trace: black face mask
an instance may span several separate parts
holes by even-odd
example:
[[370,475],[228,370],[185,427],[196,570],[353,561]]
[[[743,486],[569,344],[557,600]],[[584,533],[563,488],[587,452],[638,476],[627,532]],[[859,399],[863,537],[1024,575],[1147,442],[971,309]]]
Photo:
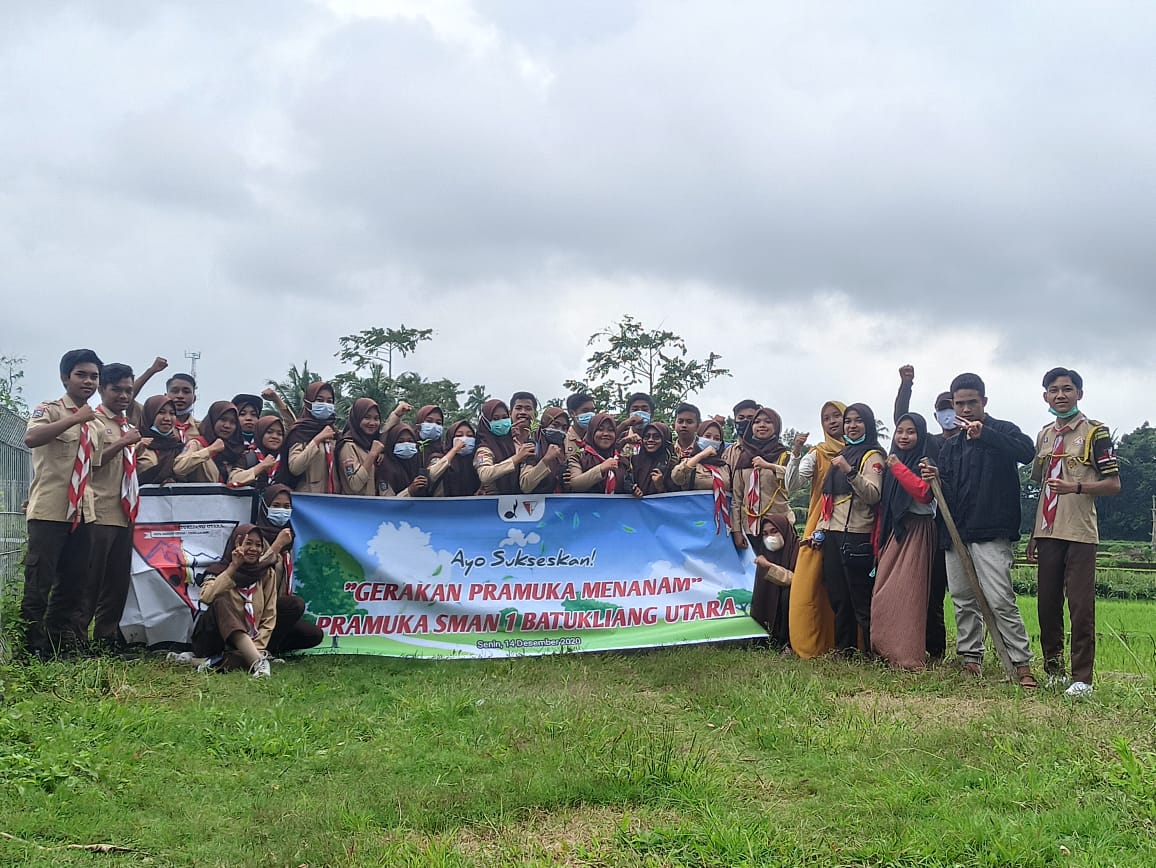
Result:
[[735,422],[735,430],[739,438],[745,437],[750,428],[752,420],[740,420]]
[[565,443],[567,432],[552,428],[546,428],[543,433],[544,438],[547,444],[562,447]]

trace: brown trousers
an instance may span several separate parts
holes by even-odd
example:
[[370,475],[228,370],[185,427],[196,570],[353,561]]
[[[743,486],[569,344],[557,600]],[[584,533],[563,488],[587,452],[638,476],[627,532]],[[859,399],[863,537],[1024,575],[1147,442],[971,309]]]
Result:
[[130,588],[132,575],[133,526],[91,525],[92,544],[89,574],[74,624],[78,634],[86,638],[94,618],[93,639],[112,644],[122,642],[119,625]]
[[1062,674],[1064,670],[1064,600],[1066,591],[1071,627],[1070,653],[1072,681],[1092,682],[1095,651],[1095,580],[1097,544],[1045,538],[1036,540],[1038,563],[1038,590],[1037,603],[1045,670],[1050,674]]

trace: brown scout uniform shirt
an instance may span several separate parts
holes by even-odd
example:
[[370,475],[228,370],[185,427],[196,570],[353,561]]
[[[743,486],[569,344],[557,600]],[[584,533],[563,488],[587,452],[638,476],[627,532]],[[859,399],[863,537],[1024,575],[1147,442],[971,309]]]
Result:
[[[107,526],[127,527],[130,523],[128,517],[125,513],[121,499],[121,488],[124,475],[123,449],[108,457],[100,467],[93,466],[89,487],[93,494],[95,502],[94,523]],[[92,425],[101,427],[102,451],[108,445],[120,439],[124,435],[120,425],[102,406],[95,409],[96,417]]]
[[[26,519],[67,522],[68,492],[74,464],[79,450],[81,426],[73,425],[47,444],[32,449],[33,473],[26,513]],[[56,422],[66,417],[80,408],[66,395],[58,400],[39,404],[33,411],[28,422],[28,429]],[[99,463],[102,445],[101,428],[91,421],[88,425],[92,447],[91,472],[95,472]],[[95,506],[91,476],[80,505],[82,521],[93,522],[95,514]]]
[[[1063,433],[1063,451],[1060,478],[1069,482],[1087,484],[1119,473],[1110,435],[1105,426],[1089,419],[1081,413],[1068,431]],[[1042,528],[1044,492],[1041,492],[1032,537],[1096,544],[1099,540],[1095,496],[1071,493],[1059,496],[1054,525],[1046,530]],[[1065,420],[1056,420],[1041,431],[1036,438],[1036,457],[1033,465],[1032,480],[1044,484],[1056,438],[1065,424]]]

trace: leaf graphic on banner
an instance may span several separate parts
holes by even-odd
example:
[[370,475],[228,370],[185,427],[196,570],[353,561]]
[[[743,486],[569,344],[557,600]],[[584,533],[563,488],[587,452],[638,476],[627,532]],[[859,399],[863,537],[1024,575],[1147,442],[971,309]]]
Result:
[[555,514],[559,520],[564,520],[565,518],[564,514],[560,511],[556,511]]
[[636,533],[635,529],[627,525],[623,525],[622,528],[623,531],[631,534]]
[[694,522],[694,526],[697,527],[701,527],[705,526],[706,522],[704,521],[699,520]]
[[441,574],[443,570],[443,565],[439,564],[436,568],[431,575],[435,577]]
[[507,575],[503,577],[503,581],[512,581],[516,578],[512,575]]
[[577,529],[580,523],[579,516],[576,512],[573,516],[572,527]]
[[599,512],[592,512],[592,516],[596,518],[600,518],[601,517]]
[[545,553],[546,549],[546,543],[543,541],[540,545],[540,553]]

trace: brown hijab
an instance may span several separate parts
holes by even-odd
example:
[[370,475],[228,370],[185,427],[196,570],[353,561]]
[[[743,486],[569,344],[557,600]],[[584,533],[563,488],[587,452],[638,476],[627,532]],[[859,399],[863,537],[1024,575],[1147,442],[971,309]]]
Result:
[[[420,454],[408,459],[399,459],[392,451],[404,432],[412,434],[416,445],[417,437],[413,427],[406,423],[398,423],[385,434],[385,449],[377,469],[377,480],[386,482],[396,495],[409,486],[417,476],[421,475],[423,468]],[[428,494],[428,490],[421,493]]]
[[139,484],[162,484],[174,478],[173,466],[175,459],[184,446],[175,428],[168,437],[157,433],[153,428],[156,417],[165,404],[173,404],[168,395],[156,395],[147,399],[143,405],[142,432],[143,436],[153,438],[149,448],[157,455],[157,465],[139,473]]
[[[722,440],[723,428],[715,419],[708,419],[698,426],[697,433],[697,437],[707,437],[707,432],[713,429],[717,430],[719,435],[717,439]],[[722,447],[720,446],[716,455],[702,460],[699,464],[706,465],[713,465],[718,466],[724,464],[722,453]],[[692,455],[696,454],[701,451],[696,443]]]
[[[220,560],[208,566],[204,572],[209,576],[216,576],[221,574],[230,566],[233,553],[242,540],[251,533],[260,533],[259,528],[253,524],[240,524],[234,530],[230,537]],[[239,588],[247,588],[259,581],[266,576],[271,568],[258,563],[252,564],[242,564],[233,571],[233,579],[235,586]]]
[[235,424],[235,431],[225,443],[225,448],[213,458],[223,480],[228,478],[229,469],[239,464],[246,448],[240,429],[236,405],[228,401],[217,401],[210,405],[207,415],[199,424],[198,430],[200,438],[207,446],[219,439],[215,429],[216,423],[225,415],[231,413]]
[[[740,449],[735,469],[753,468],[753,459],[757,456],[773,464],[778,462],[787,449],[781,442],[782,424],[781,416],[774,409],[767,407],[759,407],[746,432],[740,440]],[[767,417],[775,427],[775,433],[765,441],[761,441],[753,435],[754,422],[761,416]]]
[[423,440],[420,436],[420,426],[429,420],[429,416],[435,412],[440,413],[445,420],[445,414],[441,407],[434,405],[425,405],[416,412],[414,428],[418,437],[419,455],[424,466],[427,466],[439,457],[444,454],[441,440]]
[[517,446],[513,439],[512,433],[501,437],[493,433],[490,428],[490,422],[498,408],[505,409],[509,413],[508,407],[500,399],[490,399],[483,404],[477,429],[477,447],[487,447],[492,452],[495,464],[503,462],[512,456],[516,450]]
[[[440,479],[444,496],[449,497],[473,496],[478,492],[480,485],[476,470],[473,465],[473,454],[465,454],[457,453]],[[467,420],[461,420],[446,427],[443,444],[444,454],[448,454],[456,436],[466,436],[459,433],[465,428],[473,432],[473,427]]]
[[353,442],[362,449],[368,452],[377,438],[364,433],[361,427],[361,423],[370,410],[377,409],[380,417],[380,409],[378,405],[373,399],[363,397],[356,399],[353,403],[345,426],[338,438],[339,445],[348,441]]
[[296,486],[301,477],[291,473],[289,469],[289,456],[291,448],[298,444],[307,444],[325,427],[331,424],[332,420],[318,420],[311,415],[307,405],[312,403],[323,388],[334,389],[330,383],[323,381],[317,381],[306,385],[301,410],[297,419],[286,433],[280,453],[280,462],[275,481],[292,487]]

